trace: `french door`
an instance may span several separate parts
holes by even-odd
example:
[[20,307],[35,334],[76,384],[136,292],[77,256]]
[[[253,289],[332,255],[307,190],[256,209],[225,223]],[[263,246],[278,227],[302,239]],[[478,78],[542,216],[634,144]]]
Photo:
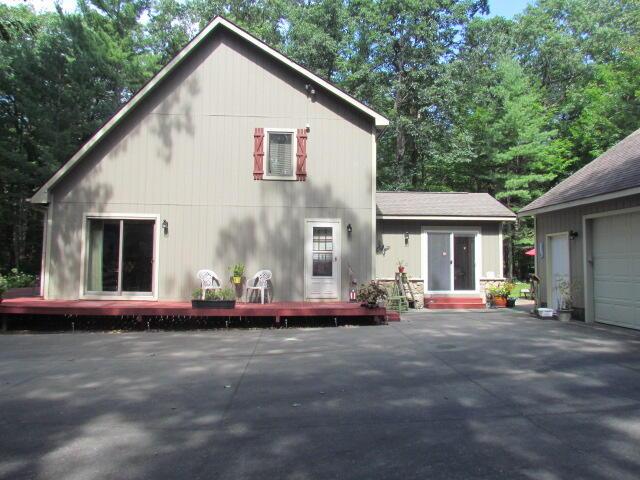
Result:
[[424,231],[423,256],[424,260],[423,267],[423,276],[426,281],[426,288],[428,292],[475,292],[478,288],[479,233],[474,231],[428,231]]
[[156,219],[138,218],[89,217],[86,222],[84,296],[93,296],[118,298],[129,297],[150,297],[154,296],[155,260]]

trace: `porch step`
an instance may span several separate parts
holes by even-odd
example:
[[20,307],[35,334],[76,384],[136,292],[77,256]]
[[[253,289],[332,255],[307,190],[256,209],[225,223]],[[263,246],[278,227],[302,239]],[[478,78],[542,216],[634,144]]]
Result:
[[484,299],[480,297],[425,297],[424,302],[425,308],[434,309],[481,309],[486,308]]
[[399,313],[395,311],[387,311],[387,321],[390,322],[397,322],[401,321],[401,318]]

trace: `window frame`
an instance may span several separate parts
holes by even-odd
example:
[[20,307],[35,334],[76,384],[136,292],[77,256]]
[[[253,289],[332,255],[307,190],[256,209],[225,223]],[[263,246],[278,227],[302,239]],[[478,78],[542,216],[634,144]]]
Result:
[[[298,146],[297,131],[295,128],[264,128],[265,143],[265,150],[264,161],[265,165],[263,167],[264,172],[263,177],[264,180],[270,180],[293,181],[297,180],[296,169],[297,171],[297,150]],[[269,136],[271,133],[278,134],[292,134],[292,174],[288,176],[273,175],[269,174],[269,145],[270,147]]]
[[[81,252],[79,298],[82,299],[105,300],[143,300],[158,301],[158,274],[160,227],[160,215],[155,214],[119,213],[83,213]],[[99,292],[87,290],[87,282],[89,255],[89,224],[90,220],[117,220],[123,222],[129,220],[145,220],[154,222],[154,234],[152,263],[152,290],[150,293],[144,292],[124,292],[119,289],[118,292]],[[121,243],[123,232],[121,227],[120,232]]]

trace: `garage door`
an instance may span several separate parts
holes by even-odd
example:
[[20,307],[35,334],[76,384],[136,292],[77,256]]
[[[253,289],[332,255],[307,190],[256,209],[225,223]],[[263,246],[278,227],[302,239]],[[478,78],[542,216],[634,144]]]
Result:
[[640,329],[640,212],[627,214],[611,216],[594,219],[593,224],[593,273],[594,311],[595,321],[625,327]]

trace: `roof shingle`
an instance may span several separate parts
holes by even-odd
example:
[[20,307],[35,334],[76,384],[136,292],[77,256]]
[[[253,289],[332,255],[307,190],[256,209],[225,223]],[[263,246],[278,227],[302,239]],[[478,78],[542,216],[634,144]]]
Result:
[[597,158],[520,210],[520,214],[541,208],[552,206],[640,186],[640,129],[638,129]]
[[420,192],[390,191],[390,192],[376,192],[377,214],[385,216],[435,216],[486,217],[516,217],[513,212],[487,193],[441,192]]

